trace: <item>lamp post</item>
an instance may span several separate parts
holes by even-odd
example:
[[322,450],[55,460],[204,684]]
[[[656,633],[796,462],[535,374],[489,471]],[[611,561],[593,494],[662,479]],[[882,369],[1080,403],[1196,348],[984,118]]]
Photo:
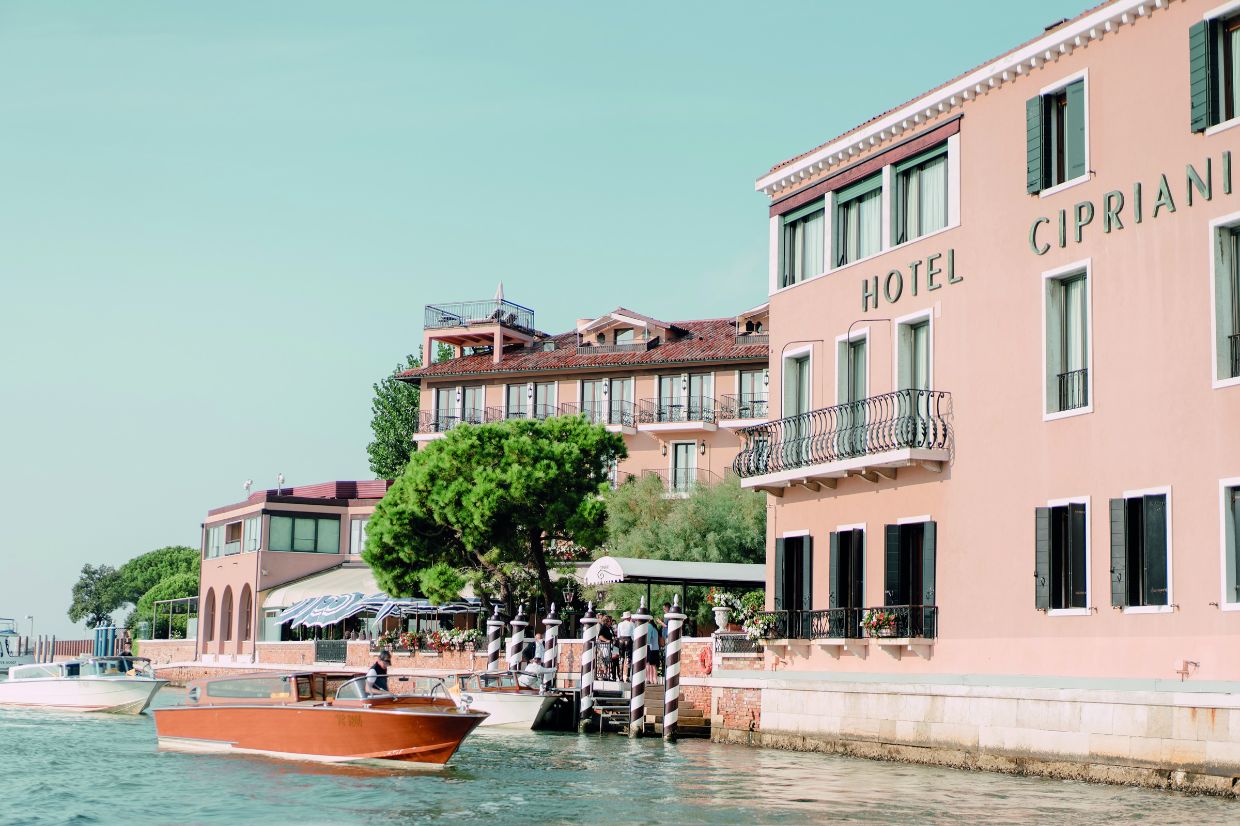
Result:
[[30,637],[33,638],[34,620],[34,615],[26,615],[25,619],[29,620],[31,624],[30,629]]

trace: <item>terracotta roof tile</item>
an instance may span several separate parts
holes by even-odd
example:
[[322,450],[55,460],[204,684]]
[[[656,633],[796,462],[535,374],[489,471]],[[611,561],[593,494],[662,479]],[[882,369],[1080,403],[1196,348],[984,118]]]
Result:
[[689,331],[687,336],[664,342],[647,351],[598,354],[577,354],[577,332],[558,334],[543,341],[554,342],[556,348],[550,351],[523,349],[506,351],[497,365],[490,354],[473,355],[449,360],[399,374],[402,378],[415,379],[526,372],[607,369],[634,366],[652,367],[665,364],[719,361],[724,362],[749,361],[766,363],[769,347],[765,344],[737,344],[735,340],[735,318],[712,319],[671,322],[673,326]]

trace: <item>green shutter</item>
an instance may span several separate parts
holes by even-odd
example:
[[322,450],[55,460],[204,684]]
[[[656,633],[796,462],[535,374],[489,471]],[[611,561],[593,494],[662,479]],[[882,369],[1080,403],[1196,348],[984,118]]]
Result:
[[1086,140],[1085,127],[1087,114],[1085,110],[1085,85],[1082,79],[1069,85],[1065,90],[1067,101],[1065,121],[1066,180],[1071,180],[1086,174]]
[[1166,495],[1148,495],[1143,497],[1144,534],[1143,539],[1144,605],[1169,605],[1168,585]]
[[900,525],[885,525],[885,566],[884,589],[884,605],[900,604],[896,602],[900,594],[900,586],[902,575],[900,540]]
[[785,540],[780,538],[775,540],[774,579],[774,610],[779,611],[784,610],[785,547]]
[[849,607],[860,608],[864,606],[864,555],[865,531],[856,529],[848,533],[850,581],[847,585],[849,592]]
[[1043,161],[1044,111],[1041,95],[1028,100],[1026,105],[1027,123],[1027,193],[1036,194],[1042,190],[1044,179]]
[[1228,602],[1240,602],[1240,487],[1228,489],[1229,508],[1225,524],[1227,548],[1229,552],[1227,557],[1228,575],[1227,585],[1229,589]]
[[1050,509],[1045,507],[1035,508],[1035,607],[1039,610],[1048,610],[1050,606],[1050,587],[1049,583],[1050,573]]
[[1121,608],[1128,606],[1127,591],[1127,536],[1125,499],[1110,499],[1111,598],[1111,606]]
[[921,604],[925,606],[932,606],[936,604],[935,585],[936,557],[936,522],[930,521],[923,524],[922,559],[922,592],[920,596]]
[[841,607],[840,558],[839,560],[840,550],[839,533],[831,532],[829,536],[829,598],[828,607],[833,609]]
[[813,610],[813,544],[812,537],[808,535],[802,538],[802,597],[800,609],[807,612]]
[[1068,507],[1070,544],[1067,556],[1070,575],[1069,605],[1064,607],[1083,608],[1088,607],[1086,545],[1087,541],[1086,518],[1086,507],[1084,503],[1071,503]]
[[1190,27],[1190,127],[1193,132],[1204,132],[1214,121],[1213,112],[1215,105],[1213,88],[1214,84],[1214,53],[1211,21],[1200,21]]

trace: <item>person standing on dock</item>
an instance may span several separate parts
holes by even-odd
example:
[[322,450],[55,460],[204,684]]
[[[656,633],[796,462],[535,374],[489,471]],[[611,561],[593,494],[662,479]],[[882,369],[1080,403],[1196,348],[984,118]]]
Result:
[[662,634],[661,624],[658,619],[653,617],[646,623],[647,637],[647,664],[646,668],[648,684],[653,684],[657,682],[660,668],[662,663],[660,639]]
[[595,655],[602,664],[604,679],[616,679],[615,659],[616,655],[615,638],[615,633],[610,616],[600,613],[598,628],[598,649]]
[[631,618],[631,612],[625,611],[622,615],[621,621],[618,625],[617,632],[618,646],[620,679],[628,680],[631,676],[631,664],[633,647],[632,638],[634,624]]

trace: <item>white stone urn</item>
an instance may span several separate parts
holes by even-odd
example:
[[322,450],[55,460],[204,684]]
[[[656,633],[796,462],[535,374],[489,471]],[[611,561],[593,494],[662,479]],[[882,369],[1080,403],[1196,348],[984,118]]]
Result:
[[723,631],[727,629],[731,609],[724,606],[717,606],[712,609],[713,611],[715,623],[719,631]]

